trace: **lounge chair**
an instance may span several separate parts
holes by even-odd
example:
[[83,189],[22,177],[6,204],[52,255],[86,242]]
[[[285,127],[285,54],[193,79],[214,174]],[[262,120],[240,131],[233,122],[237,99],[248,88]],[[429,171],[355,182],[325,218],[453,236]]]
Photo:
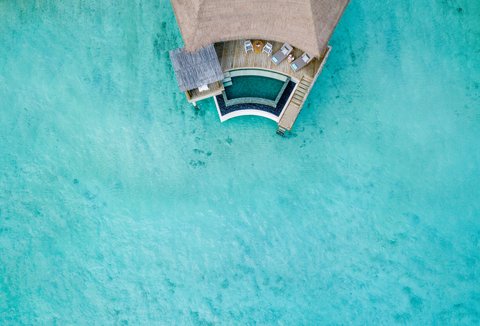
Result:
[[251,40],[246,40],[244,43],[244,47],[245,53],[247,53],[251,51],[253,52],[253,46]]
[[301,69],[307,65],[313,58],[312,56],[306,53],[303,53],[301,57],[298,58],[291,63],[291,66],[292,70],[297,71]]
[[267,42],[263,48],[262,52],[267,54],[269,57],[272,53],[273,45],[271,43]]
[[272,62],[277,65],[281,63],[282,61],[286,59],[289,54],[293,51],[293,47],[287,43],[284,43],[279,51],[276,52],[272,57]]

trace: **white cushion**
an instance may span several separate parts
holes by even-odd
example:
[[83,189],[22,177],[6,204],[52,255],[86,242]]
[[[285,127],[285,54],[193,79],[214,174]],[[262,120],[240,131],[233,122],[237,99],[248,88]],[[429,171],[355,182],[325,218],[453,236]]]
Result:
[[203,85],[201,86],[197,89],[201,92],[209,90],[209,89],[208,85]]

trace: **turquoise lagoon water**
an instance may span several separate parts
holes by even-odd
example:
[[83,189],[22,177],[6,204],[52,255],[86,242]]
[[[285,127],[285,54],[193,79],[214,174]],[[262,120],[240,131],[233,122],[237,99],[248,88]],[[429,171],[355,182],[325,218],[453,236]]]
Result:
[[0,324],[68,325],[117,324],[353,324],[472,325],[480,323],[480,3],[476,0],[352,1],[331,41],[333,51],[290,137],[275,136],[275,122],[257,117],[242,117],[220,124],[213,100],[200,102],[201,111],[193,111],[177,88],[167,51],[183,44],[168,0],[152,1],[9,1],[0,2]]
[[228,99],[244,98],[251,97],[267,99],[273,101],[277,98],[285,82],[274,78],[265,77],[261,76],[239,76],[237,77],[231,77],[232,85],[225,88],[225,92]]

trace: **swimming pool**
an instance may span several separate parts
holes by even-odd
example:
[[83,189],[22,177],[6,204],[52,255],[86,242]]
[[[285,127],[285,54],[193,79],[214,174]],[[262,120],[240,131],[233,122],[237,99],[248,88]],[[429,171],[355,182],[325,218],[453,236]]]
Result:
[[224,103],[228,107],[245,104],[257,104],[276,108],[290,81],[290,77],[276,72],[260,69],[238,69],[227,72],[224,81],[225,90],[222,95]]
[[275,101],[283,87],[285,82],[277,79],[261,76],[255,76],[251,75],[249,76],[239,76],[231,78],[232,84],[233,85],[225,87],[225,91],[227,99],[250,98],[260,98]]
[[277,122],[282,111],[289,99],[296,85],[296,83],[288,76],[268,70],[258,69],[239,69],[226,72],[223,82],[225,89],[221,95],[216,96],[215,102],[220,119],[222,122],[234,117],[249,115],[260,116],[270,119]]

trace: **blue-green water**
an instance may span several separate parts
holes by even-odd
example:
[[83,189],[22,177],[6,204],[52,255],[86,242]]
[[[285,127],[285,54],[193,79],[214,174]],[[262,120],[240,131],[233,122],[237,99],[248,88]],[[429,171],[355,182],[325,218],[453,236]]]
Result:
[[0,0],[0,324],[134,324],[314,324],[479,324],[480,313],[480,3],[476,0],[352,1],[332,39],[332,54],[288,140],[275,135],[275,122],[256,117],[241,117],[220,125],[213,101],[200,102],[201,111],[193,111],[177,88],[167,51],[182,44],[169,1],[52,1]]
[[277,98],[284,84],[284,81],[272,78],[260,76],[239,76],[237,77],[231,77],[232,85],[225,88],[225,92],[228,99],[245,98],[252,97],[265,99],[273,101]]

